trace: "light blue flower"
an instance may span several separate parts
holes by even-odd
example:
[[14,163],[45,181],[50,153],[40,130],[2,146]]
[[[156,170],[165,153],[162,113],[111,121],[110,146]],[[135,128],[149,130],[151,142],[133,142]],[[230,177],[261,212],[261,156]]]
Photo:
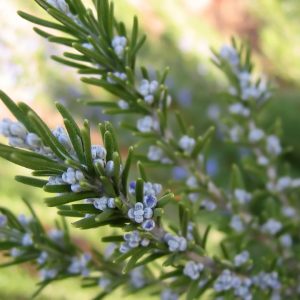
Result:
[[37,263],[40,265],[41,265],[45,264],[49,256],[49,254],[45,251],[43,251],[37,259]]
[[143,201],[146,207],[150,208],[154,208],[157,204],[157,200],[155,196],[153,195],[148,195],[144,196],[144,197]]
[[27,233],[23,235],[22,240],[22,245],[25,246],[30,246],[34,243],[33,242],[31,234]]
[[185,238],[183,237],[178,236],[174,236],[169,233],[166,233],[164,237],[165,242],[168,244],[169,250],[169,251],[174,252],[185,251],[187,248],[187,242]]
[[150,219],[146,220],[142,223],[142,228],[146,231],[151,231],[155,228],[155,224],[154,220]]
[[193,261],[189,261],[185,264],[184,268],[183,273],[187,276],[193,280],[195,280],[199,278],[200,274],[203,270],[204,269],[204,265],[200,263],[197,263]]
[[58,272],[58,270],[54,269],[50,269],[44,268],[46,269],[41,269],[40,272],[40,277],[42,281],[45,281],[53,279],[57,276]]

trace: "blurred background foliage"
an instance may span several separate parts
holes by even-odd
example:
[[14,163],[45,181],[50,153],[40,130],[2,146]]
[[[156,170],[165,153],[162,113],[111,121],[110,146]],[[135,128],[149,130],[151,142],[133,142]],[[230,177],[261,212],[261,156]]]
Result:
[[[195,125],[198,131],[204,131],[218,115],[226,103],[221,100],[220,93],[227,84],[210,62],[211,52],[210,47],[218,49],[222,44],[228,43],[232,35],[249,42],[253,50],[257,73],[263,71],[272,82],[274,94],[261,120],[267,125],[280,116],[283,126],[283,144],[292,146],[294,150],[287,156],[295,172],[300,173],[300,141],[298,137],[300,104],[299,94],[300,82],[300,24],[299,20],[300,0],[150,0],[116,1],[116,14],[126,23],[131,24],[133,14],[137,15],[144,31],[149,37],[139,62],[154,71],[169,65],[171,69],[168,84],[172,92],[172,97],[178,101],[182,113],[188,120],[197,121]],[[67,105],[77,117],[88,117],[96,122],[109,118],[102,115],[100,109],[85,107],[77,103],[77,99],[110,99],[109,95],[97,88],[80,83],[79,76],[71,69],[50,60],[50,56],[62,52],[62,48],[49,43],[32,32],[32,25],[17,16],[17,10],[22,10],[38,15],[43,13],[33,1],[15,0],[0,0],[1,7],[0,14],[0,88],[6,91],[13,99],[25,101],[41,114],[50,126],[54,127],[62,123],[54,109],[53,101],[60,101]],[[42,199],[42,192],[29,189],[13,181],[13,175],[21,171],[1,160],[0,177],[0,204],[22,213],[25,207],[19,202],[22,196],[32,200],[37,211],[48,226],[56,215],[55,209],[45,208]],[[0,299],[28,299],[37,279],[33,271],[26,267],[0,270]],[[219,148],[220,141],[216,138],[212,145],[208,161],[208,170],[222,185],[230,163],[236,159],[236,153],[229,147]],[[81,291],[78,284],[73,281],[50,285],[39,299],[88,299],[93,291]],[[99,234],[92,231],[85,236],[95,247],[101,248]],[[120,137],[125,147],[130,141],[129,135],[121,132]],[[0,111],[0,118],[10,115],[1,104]],[[83,236],[76,231],[76,238],[84,245]],[[67,290],[72,290],[72,296],[65,295]],[[120,300],[120,293],[111,297]],[[99,142],[95,136],[95,143]]]

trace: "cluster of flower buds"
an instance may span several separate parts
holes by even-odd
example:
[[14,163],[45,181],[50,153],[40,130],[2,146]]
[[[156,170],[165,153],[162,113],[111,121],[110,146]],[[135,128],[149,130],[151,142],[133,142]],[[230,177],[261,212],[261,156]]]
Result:
[[107,79],[108,83],[112,84],[116,84],[116,82],[115,78],[117,78],[122,81],[126,81],[127,79],[127,75],[125,73],[119,72],[116,72],[112,73],[108,73],[107,75]]
[[241,103],[237,102],[238,103],[231,104],[228,109],[231,114],[240,116],[245,117],[249,117],[251,112],[250,111],[246,106]]
[[[70,184],[72,192],[80,192],[85,189],[79,184],[85,180],[84,173],[80,170],[69,167],[61,176],[50,176],[47,185],[55,185]],[[91,145],[91,153],[94,164],[99,163],[104,168],[107,175],[109,176],[112,174],[114,166],[112,161],[106,161],[106,150],[103,146],[97,145]],[[72,152],[71,144],[69,147],[69,139],[67,135],[63,129],[59,127],[54,133],[58,140],[63,145],[68,147],[70,152]]]
[[149,133],[154,131],[158,131],[159,129],[159,123],[157,120],[150,116],[146,116],[138,120],[137,123],[137,128],[140,132],[145,133]]
[[214,289],[217,293],[232,290],[234,291],[234,295],[244,300],[252,300],[252,296],[250,288],[251,288],[252,283],[251,279],[247,278],[241,278],[232,273],[230,270],[226,269],[219,275],[214,284]]
[[84,277],[88,276],[90,272],[88,266],[89,262],[90,264],[91,258],[92,258],[90,253],[84,253],[79,257],[74,257],[72,258],[71,263],[68,268],[68,272],[72,274],[80,274]]
[[181,137],[179,141],[179,147],[187,154],[191,154],[193,150],[196,143],[195,139],[186,135],[185,135]]
[[7,138],[10,145],[14,147],[28,149],[43,155],[53,157],[52,151],[48,148],[43,146],[41,139],[34,133],[28,132],[22,123],[18,122],[14,122],[8,119],[3,119],[0,123],[0,134]]
[[220,50],[220,54],[219,52],[220,57],[228,62],[232,67],[232,68],[237,69],[239,65],[240,60],[237,52],[233,47],[227,45],[223,45]]
[[184,237],[171,235],[170,233],[166,233],[164,237],[164,241],[167,243],[170,252],[182,252],[186,250],[187,248],[187,241]]
[[245,229],[245,225],[243,221],[240,216],[236,215],[233,215],[230,222],[230,227],[235,231],[238,233],[242,233]]
[[203,199],[201,202],[200,206],[201,208],[206,210],[209,211],[213,211],[215,210],[217,206],[212,200],[208,199]]
[[[152,218],[154,214],[154,210],[157,204],[157,196],[161,193],[162,187],[160,184],[154,184],[149,182],[145,182],[143,192],[143,202],[136,202],[135,205],[128,210],[128,217],[137,223],[141,224],[142,228],[146,231],[152,231],[155,227],[155,223]],[[135,190],[136,184],[135,182],[131,182],[129,186],[129,194],[135,194]]]
[[141,287],[145,286],[146,282],[144,274],[144,267],[142,266],[135,268],[130,272],[130,283],[133,288],[138,289],[143,288]]
[[[154,229],[155,225],[154,221],[151,219],[153,216],[153,209],[145,204],[145,203],[144,203],[139,202],[135,203],[134,207],[129,209],[128,213],[128,217],[132,220],[138,223],[142,224],[142,228],[145,230],[150,231]],[[152,196],[151,195],[147,197],[151,199],[151,203],[155,201],[151,198],[155,196]]]
[[126,37],[122,36],[115,36],[112,41],[112,46],[114,50],[114,51],[119,58],[122,59],[124,55],[125,48],[127,44],[127,41]]
[[44,265],[47,261],[49,257],[49,256],[48,252],[44,251],[42,251],[39,256],[36,260],[39,265]]
[[98,282],[98,286],[105,291],[108,291],[109,287],[110,286],[112,282],[111,279],[110,279],[106,277],[103,277],[99,278]]
[[160,297],[161,300],[177,300],[179,299],[179,295],[175,292],[170,289],[164,289],[161,294]]
[[234,257],[234,265],[237,267],[239,267],[245,264],[249,259],[250,255],[248,251],[246,250],[238,254]]
[[[239,83],[239,90],[233,86],[230,87],[229,91],[232,95],[236,96],[240,91],[241,99],[246,102],[250,100],[250,99],[254,99],[258,101],[266,101],[270,97],[270,93],[268,90],[267,85],[265,80],[261,80],[258,85],[252,80],[251,73],[247,69],[243,69],[240,63],[240,59],[237,50],[231,46],[225,45],[220,49],[219,55],[222,60],[226,62],[231,67],[231,71],[235,74],[237,79]],[[243,115],[245,111],[243,109],[238,111],[242,113]]]
[[193,280],[195,280],[199,278],[200,277],[200,273],[203,271],[204,267],[205,266],[201,263],[197,263],[193,261],[189,261],[185,264],[184,268],[183,273],[187,276]]
[[104,211],[107,209],[111,208],[112,209],[116,207],[115,200],[114,198],[111,198],[104,196],[100,198],[87,199],[89,203],[90,202],[93,203],[94,207],[99,210]]
[[46,281],[54,279],[58,275],[59,271],[57,269],[53,268],[44,268],[40,270],[39,274],[41,281]]
[[138,89],[139,93],[144,97],[144,101],[148,104],[151,105],[154,101],[154,96],[157,90],[158,90],[159,84],[156,80],[150,81],[146,79],[143,79]]
[[252,278],[252,280],[253,284],[263,290],[271,289],[272,290],[280,290],[281,286],[281,284],[278,278],[278,273],[276,272],[267,273],[265,272],[260,272],[260,273]]
[[82,24],[80,20],[77,15],[72,14],[72,13],[66,0],[47,0],[47,3],[51,5],[55,8],[57,9],[71,19],[77,24],[79,25],[83,25]]
[[121,253],[125,253],[129,251],[131,249],[136,248],[141,245],[142,247],[146,247],[150,244],[150,240],[146,238],[142,238],[137,230],[134,230],[134,231],[127,233],[124,234],[124,238],[125,242],[121,244],[119,250]]
[[237,201],[241,204],[246,204],[250,202],[252,198],[252,195],[246,191],[242,189],[235,189],[234,192],[234,196]]
[[265,223],[263,224],[261,228],[262,232],[267,233],[271,235],[275,235],[276,234],[281,230],[283,226],[282,223],[274,219],[270,219]]

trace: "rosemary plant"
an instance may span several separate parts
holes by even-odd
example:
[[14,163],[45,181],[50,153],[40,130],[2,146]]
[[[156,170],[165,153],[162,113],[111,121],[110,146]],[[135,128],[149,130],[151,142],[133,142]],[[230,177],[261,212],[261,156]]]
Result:
[[[213,126],[203,133],[197,133],[193,125],[184,121],[166,83],[169,69],[158,71],[154,77],[145,67],[136,65],[138,54],[145,41],[145,36],[140,36],[137,17],[130,29],[114,17],[114,4],[106,0],[93,0],[93,8],[87,8],[81,0],[34,0],[51,17],[50,21],[19,11],[21,17],[40,26],[33,28],[37,33],[51,42],[67,46],[69,50],[52,59],[78,70],[83,82],[102,88],[115,96],[115,101],[85,101],[86,105],[101,106],[105,114],[130,115],[132,122],[122,122],[121,126],[127,129],[134,137],[135,143],[128,149],[126,158],[122,155],[118,143],[118,132],[110,122],[99,122],[98,129],[104,145],[92,144],[90,122],[85,119],[82,127],[78,125],[67,108],[59,103],[55,103],[65,125],[50,129],[34,110],[24,103],[15,103],[4,92],[0,92],[1,99],[17,120],[4,119],[0,124],[0,131],[8,140],[8,145],[0,144],[0,156],[6,160],[32,170],[32,176],[16,176],[17,181],[53,194],[45,199],[46,206],[57,208],[57,213],[63,217],[54,230],[46,231],[29,202],[25,201],[31,213],[31,217],[17,216],[3,206],[0,210],[0,249],[8,259],[1,267],[29,262],[40,271],[40,279],[35,297],[51,282],[71,277],[80,277],[84,288],[97,288],[95,299],[101,299],[119,287],[123,287],[126,294],[142,292],[164,300],[184,299],[266,299],[299,299],[299,204],[297,200],[299,196],[300,179],[291,177],[282,163],[286,150],[280,142],[280,128],[276,122],[271,128],[264,128],[258,116],[272,94],[265,79],[255,77],[249,47],[234,40],[214,53],[213,61],[227,77],[230,85],[225,95],[229,103],[228,110],[216,125],[222,132],[223,143],[232,143],[244,155],[232,167],[230,185],[220,186],[205,172],[206,153],[215,130]],[[84,230],[106,226],[111,228],[109,235],[100,238],[109,245],[103,254],[97,249],[82,250],[69,234],[67,223],[72,217],[74,227]],[[185,172],[186,180],[157,182],[149,176],[148,168],[151,164],[164,171],[176,168]],[[207,243],[214,239],[216,231],[222,232],[222,240],[214,250]]]

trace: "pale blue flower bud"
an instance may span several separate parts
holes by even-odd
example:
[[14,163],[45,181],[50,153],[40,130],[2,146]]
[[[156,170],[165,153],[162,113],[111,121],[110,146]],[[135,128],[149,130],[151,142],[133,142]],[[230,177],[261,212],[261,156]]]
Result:
[[147,156],[149,160],[154,161],[159,161],[161,160],[163,156],[163,152],[162,149],[156,146],[150,146],[149,149]]
[[217,292],[227,291],[231,289],[233,285],[234,276],[233,275],[230,271],[226,269],[221,273],[217,279],[214,284],[214,290]]
[[156,131],[159,129],[159,125],[158,121],[153,119],[153,118],[149,116],[145,116],[147,117],[142,118],[137,121],[137,129],[141,132],[147,133],[152,131]]
[[258,128],[252,128],[249,133],[248,138],[251,143],[255,143],[261,141],[264,136],[265,135],[263,130],[262,130]]
[[129,245],[125,243],[122,243],[120,246],[119,251],[122,253],[127,253],[130,249]]
[[56,269],[41,269],[40,272],[40,277],[42,281],[45,281],[53,279],[57,276],[58,272]]
[[147,207],[144,209],[144,215],[143,215],[145,219],[149,219],[152,218],[153,214],[153,210],[151,208]]
[[234,191],[234,195],[236,199],[237,199],[240,204],[247,204],[252,199],[252,195],[244,190],[242,189],[235,189]]
[[132,182],[130,182],[129,187],[129,193],[133,195],[134,193],[135,195],[136,182],[134,181]]
[[142,223],[144,219],[143,214],[141,215],[138,214],[141,212],[134,212],[138,215],[135,215],[135,219],[134,219],[136,223]]
[[49,238],[54,241],[59,242],[63,240],[64,236],[64,232],[60,230],[56,229],[53,229],[48,232],[48,234]]
[[184,274],[185,275],[189,277],[193,280],[195,280],[199,278],[201,272],[204,268],[204,265],[200,263],[197,263],[193,261],[188,261],[185,265],[183,272]]
[[281,236],[279,240],[281,245],[286,248],[290,248],[292,246],[293,242],[292,238],[290,234],[285,234]]
[[9,145],[13,147],[26,148],[26,147],[25,143],[23,139],[18,137],[9,137],[8,139]]
[[215,210],[217,206],[216,205],[214,202],[208,199],[204,199],[201,203],[201,207],[207,210],[207,211],[211,211]]
[[157,200],[155,196],[151,195],[148,195],[144,196],[144,197],[143,201],[146,207],[150,208],[154,208],[157,204]]
[[98,283],[99,287],[103,289],[103,290],[107,290],[109,287],[111,283],[111,280],[107,278],[103,277],[99,279]]
[[193,150],[196,143],[195,139],[190,137],[186,135],[182,137],[181,138],[179,141],[179,146],[183,151],[190,155]]
[[181,251],[185,251],[187,247],[187,242],[185,238],[184,237],[174,236],[168,233],[164,236],[164,239],[167,243],[169,247],[169,251],[174,252]]
[[118,102],[118,107],[123,110],[125,110],[129,108],[129,104],[125,101],[122,99],[121,98]]
[[112,73],[114,74],[108,73],[107,80],[109,83],[114,84],[116,83],[115,78],[114,80],[113,76],[118,78],[119,79],[123,81],[126,81],[127,79],[127,75],[125,73],[117,72]]
[[61,143],[69,152],[73,148],[70,140],[68,135],[63,127],[58,127],[52,131],[52,134],[56,137],[60,144]]
[[229,64],[235,67],[239,64],[239,57],[237,52],[232,46],[224,45],[223,45],[220,50],[220,54],[219,52],[220,57],[227,61],[228,61]]
[[10,132],[12,136],[13,134],[13,136],[21,138],[23,141],[26,137],[27,133],[27,131],[23,124],[17,122],[15,123],[11,123],[10,128]]
[[108,198],[106,197],[100,197],[102,198],[95,199],[94,204],[94,206],[95,208],[103,211],[107,209],[108,202]]
[[134,248],[138,247],[141,240],[141,238],[138,231],[134,230],[136,231],[128,232],[130,233],[125,233],[124,236],[125,243],[122,244],[120,248],[120,251],[123,253],[125,253],[132,248]]
[[282,147],[281,147],[279,138],[275,135],[269,135],[266,140],[267,143],[266,147],[269,154],[276,156],[280,154],[281,154],[282,150]]
[[145,238],[143,240],[142,238],[141,245],[141,246],[146,247],[150,244],[150,240]]
[[37,259],[37,263],[40,265],[41,265],[45,264],[49,256],[47,252],[43,251]]
[[100,159],[105,160],[106,156],[107,153],[105,148],[99,145],[92,145],[91,150],[93,160],[94,159]]
[[28,133],[26,137],[26,144],[32,149],[37,149],[41,147],[42,146],[42,142],[40,138],[34,133]]
[[143,272],[143,267],[138,267],[134,269],[130,272],[130,282],[133,287],[137,289],[142,288],[146,283],[145,278]]
[[263,224],[262,228],[261,228],[263,232],[268,233],[272,235],[274,235],[279,232],[282,228],[282,223],[274,219],[270,219],[264,224]]
[[248,261],[250,256],[248,251],[244,251],[234,257],[234,265],[237,267],[239,267],[244,264]]
[[127,41],[126,37],[122,36],[115,36],[112,41],[112,46],[114,50],[114,51],[119,58],[123,58],[124,53],[127,42]]
[[30,246],[34,243],[33,242],[31,235],[28,233],[27,233],[23,235],[22,240],[22,245],[25,246]]
[[155,228],[155,224],[154,220],[150,219],[146,220],[142,223],[142,228],[146,231],[151,231]]
[[243,223],[241,219],[238,215],[233,215],[235,216],[232,216],[230,224],[230,227],[236,231],[236,232],[240,233],[244,231],[245,229],[244,223]]
[[67,171],[62,174],[62,178],[65,183],[71,184],[75,184],[77,182],[75,174],[75,170],[72,168],[68,168]]
[[1,120],[0,123],[0,134],[4,136],[5,137],[9,137],[11,135],[10,128],[12,121],[8,119],[4,118],[6,119]]
[[82,43],[82,46],[87,49],[89,50],[93,50],[94,48],[92,44],[88,43]]
[[163,300],[177,300],[179,299],[179,295],[171,290],[170,289],[167,289],[163,290],[160,296],[160,299]]
[[107,203],[108,208],[115,208],[116,207],[115,200],[114,198],[108,198]]
[[78,184],[72,184],[71,187],[72,192],[77,193],[82,191],[82,189],[80,185],[81,184],[76,183]]
[[77,181],[80,181],[84,179],[84,175],[83,175],[82,171],[78,170],[75,171],[75,176]]
[[32,218],[29,218],[24,215],[25,214],[20,214],[19,216],[18,214],[18,218],[17,216],[19,222],[24,226],[27,226],[32,220]]

